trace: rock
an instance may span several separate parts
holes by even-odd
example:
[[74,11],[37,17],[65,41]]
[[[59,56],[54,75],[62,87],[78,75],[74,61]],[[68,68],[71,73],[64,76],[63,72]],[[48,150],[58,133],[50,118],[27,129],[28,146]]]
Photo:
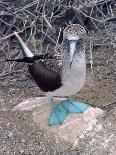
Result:
[[[83,113],[77,114],[68,114],[68,115],[64,123],[65,124],[60,125],[48,126],[48,119],[50,112],[50,107],[51,107],[49,103],[46,103],[46,102],[45,98],[42,99],[41,97],[39,98],[40,97],[36,98],[36,102],[37,104],[37,99],[38,101],[38,106],[36,105],[37,106],[33,108],[33,120],[41,129],[45,129],[48,133],[54,135],[54,136],[57,142],[57,139],[61,139],[69,143],[73,143],[77,140],[77,136],[79,138],[83,136],[83,134],[87,131],[91,131],[96,124],[98,116],[104,113],[104,111],[98,108],[90,107]],[[41,104],[40,105],[41,101],[44,101],[45,99],[45,102]],[[24,106],[24,101],[23,104]],[[28,108],[27,106],[26,109]],[[24,110],[23,107],[22,109]],[[27,104],[27,101],[26,102]]]
[[[36,124],[42,130],[46,130],[48,135],[50,135],[54,136],[55,140],[58,141],[61,139],[61,141],[64,141],[69,144],[69,143],[72,144],[77,145],[78,142],[77,139],[83,138],[86,132],[91,131],[96,125],[97,121],[97,117],[103,114],[104,112],[104,111],[98,108],[91,107],[91,106],[83,113],[77,114],[73,114],[69,113],[66,118],[64,124],[60,125],[49,126],[48,123],[48,118],[50,113],[51,107],[49,102],[47,98],[45,97],[37,97],[35,98],[30,98],[22,102],[13,109],[13,111],[16,110],[23,110],[30,111],[31,109],[32,113],[33,120]],[[55,98],[58,100],[62,100],[62,98]]]

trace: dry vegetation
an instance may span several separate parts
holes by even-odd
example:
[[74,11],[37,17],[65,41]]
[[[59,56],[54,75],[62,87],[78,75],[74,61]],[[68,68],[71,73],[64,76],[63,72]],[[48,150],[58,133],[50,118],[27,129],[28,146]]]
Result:
[[[14,31],[18,32],[19,34],[34,53],[38,53],[52,51],[54,52],[56,48],[62,41],[62,31],[68,24],[73,23],[79,23],[85,27],[87,31],[88,35],[87,42],[87,51],[86,49],[87,57],[87,62],[91,68],[91,72],[93,73],[93,66],[100,65],[104,63],[98,63],[100,60],[101,62],[101,57],[98,53],[97,58],[97,62],[96,64],[96,59],[93,59],[93,50],[100,49],[104,49],[108,47],[115,48],[116,44],[116,26],[115,28],[116,20],[116,12],[115,8],[116,8],[115,0],[54,0],[48,0],[50,1],[44,0],[45,1],[39,0],[14,0],[16,1],[8,0],[1,0],[0,3],[0,64],[1,62],[0,69],[0,75],[1,85],[4,86],[12,85],[14,87],[25,87],[25,85],[31,86],[34,85],[24,73],[27,69],[23,63],[19,64],[15,63],[5,63],[4,60],[8,58],[17,58],[22,57],[20,48],[14,36]],[[4,83],[4,79],[6,80]]]

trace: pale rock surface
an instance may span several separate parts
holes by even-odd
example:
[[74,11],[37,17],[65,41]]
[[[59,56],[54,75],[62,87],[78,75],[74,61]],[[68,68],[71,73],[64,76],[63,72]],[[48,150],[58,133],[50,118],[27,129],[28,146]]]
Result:
[[[64,123],[65,124],[60,125],[48,126],[48,118],[50,113],[51,107],[49,102],[47,98],[45,97],[39,97],[35,98],[31,98],[26,100],[27,101],[22,102],[13,109],[14,110],[27,110],[25,111],[31,110],[32,112],[33,121],[42,129],[43,129],[47,130],[48,134],[52,134],[56,140],[61,139],[71,144],[77,145],[78,143],[77,139],[83,138],[86,132],[91,131],[96,125],[98,116],[103,114],[104,112],[104,111],[98,108],[90,107],[83,113],[77,114],[68,114]],[[62,100],[61,98],[57,98],[58,100]]]

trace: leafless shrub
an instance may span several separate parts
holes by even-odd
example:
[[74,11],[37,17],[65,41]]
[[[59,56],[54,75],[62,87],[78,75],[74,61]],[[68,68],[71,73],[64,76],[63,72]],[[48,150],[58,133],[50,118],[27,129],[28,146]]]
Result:
[[92,47],[102,45],[115,44],[114,40],[116,40],[115,36],[116,32],[115,24],[116,20],[115,0],[57,0],[48,0],[50,1],[44,0],[45,1],[39,0],[24,0],[26,1],[20,0],[11,1],[6,0],[2,0],[0,3],[0,51],[1,59],[0,57],[1,64],[0,71],[0,78],[8,74],[17,70],[22,70],[22,64],[20,66],[15,63],[3,63],[2,61],[7,58],[16,58],[20,57],[21,53],[19,48],[17,47],[17,43],[14,36],[14,31],[18,32],[23,38],[25,42],[29,45],[33,52],[37,53],[38,52],[48,52],[51,47],[55,49],[55,48],[62,40],[62,31],[68,24],[73,23],[79,23],[83,25],[86,29],[88,33],[88,39],[90,43],[90,55],[91,70],[93,65],[92,56]]

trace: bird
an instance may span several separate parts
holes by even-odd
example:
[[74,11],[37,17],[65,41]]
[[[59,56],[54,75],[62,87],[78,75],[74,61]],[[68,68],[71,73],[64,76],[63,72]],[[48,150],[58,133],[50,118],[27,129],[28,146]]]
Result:
[[[70,24],[64,29],[63,34],[63,41],[60,47],[60,58],[61,59],[57,60],[57,55],[56,57],[51,53],[45,53],[37,55],[34,55],[29,49],[18,34],[19,33],[15,32],[14,33],[21,47],[24,57],[23,59],[8,59],[5,61],[10,61],[23,62],[28,63],[28,66],[29,72],[39,88],[44,92],[49,99],[51,104],[51,112],[48,119],[48,123],[50,126],[59,124],[63,124],[68,113],[83,113],[90,105],[86,103],[80,101],[74,100],[71,96],[76,93],[80,91],[82,87],[83,87],[86,80],[86,68],[85,47],[85,39],[87,35],[85,29],[82,25],[78,24]],[[59,102],[54,100],[54,96],[66,97],[66,99]]]

